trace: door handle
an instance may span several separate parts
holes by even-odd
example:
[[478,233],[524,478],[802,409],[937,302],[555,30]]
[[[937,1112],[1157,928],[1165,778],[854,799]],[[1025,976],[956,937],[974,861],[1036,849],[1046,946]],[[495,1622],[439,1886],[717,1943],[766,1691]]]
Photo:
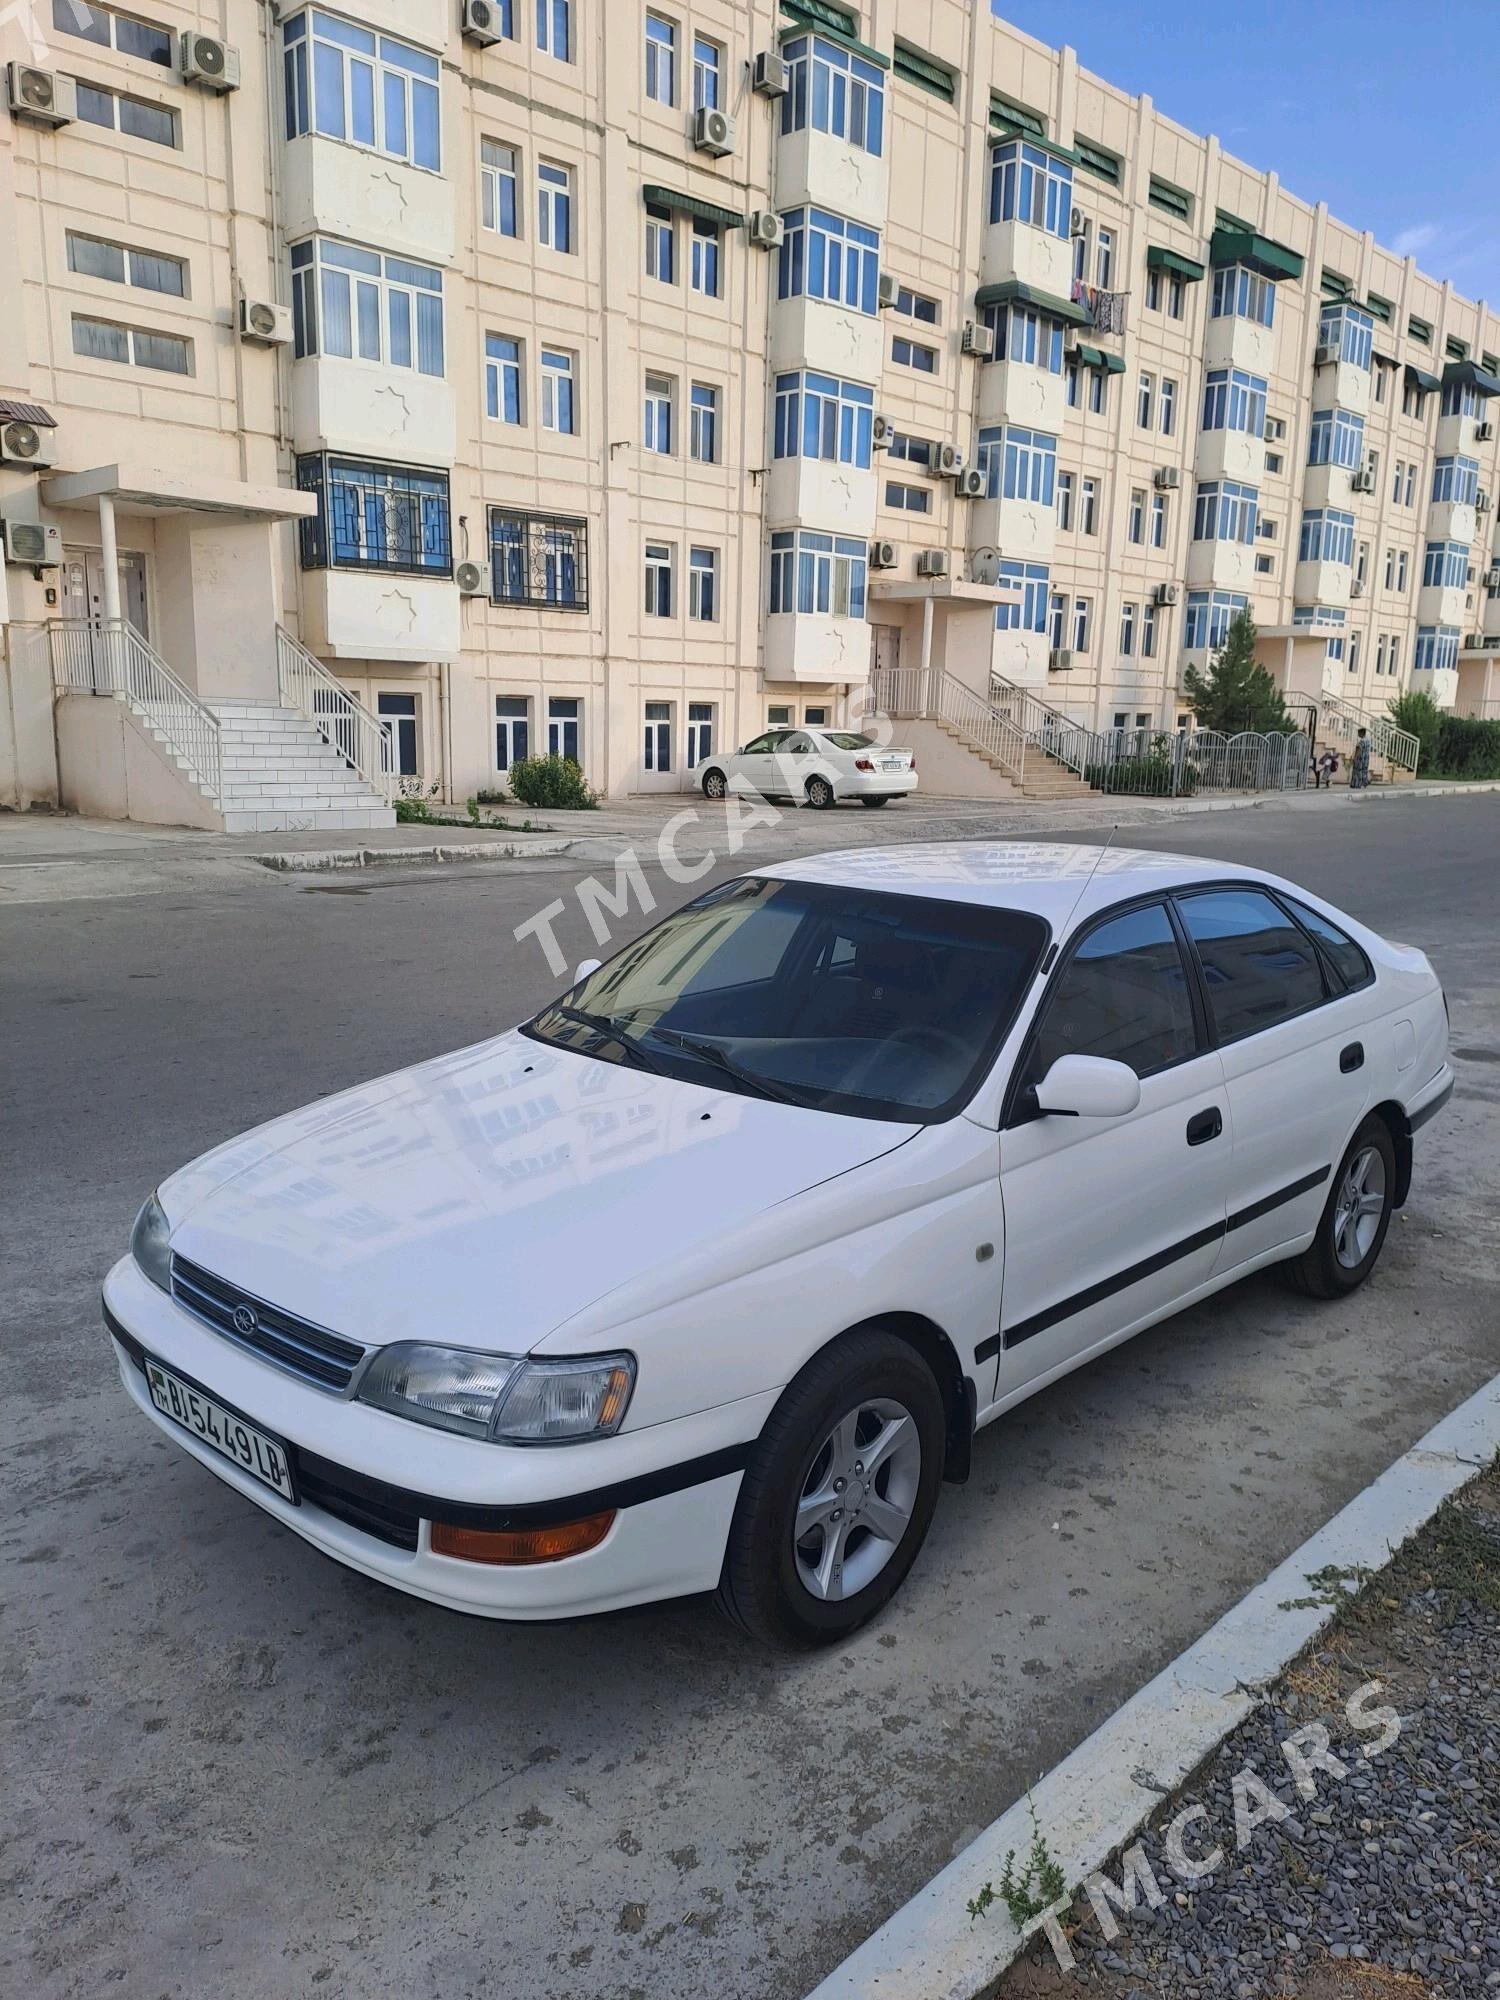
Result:
[[1222,1114],[1217,1106],[1211,1106],[1193,1116],[1187,1123],[1186,1136],[1188,1145],[1195,1146],[1206,1143],[1219,1136],[1223,1128]]
[[1365,1059],[1363,1044],[1357,1041],[1344,1047],[1340,1053],[1339,1066],[1341,1073],[1351,1073],[1361,1068]]

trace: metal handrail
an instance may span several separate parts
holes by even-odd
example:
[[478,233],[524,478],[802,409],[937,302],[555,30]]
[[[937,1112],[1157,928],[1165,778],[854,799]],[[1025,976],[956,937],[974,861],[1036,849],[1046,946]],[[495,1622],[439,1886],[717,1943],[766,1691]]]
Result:
[[939,668],[879,668],[874,677],[875,705],[893,717],[929,717],[947,723],[1018,782],[1023,778],[1028,741],[1025,734],[1017,725],[954,676]]
[[388,804],[393,796],[395,777],[391,737],[388,728],[291,635],[277,625],[277,676],[282,703],[311,721],[331,748]]
[[1033,692],[992,671],[990,689],[990,701],[995,710],[1015,723],[1027,738],[1048,756],[1082,778],[1093,734],[1084,726],[1044,701]]
[[54,685],[62,691],[104,695],[124,700],[162,739],[205,793],[217,804],[222,796],[220,725],[217,716],[171,670],[128,619],[56,619],[49,626]]
[[1324,694],[1319,702],[1321,728],[1326,734],[1339,740],[1351,751],[1359,729],[1364,727],[1369,737],[1372,754],[1415,775],[1420,755],[1420,739],[1413,733],[1400,729],[1390,718],[1365,714],[1338,695]]

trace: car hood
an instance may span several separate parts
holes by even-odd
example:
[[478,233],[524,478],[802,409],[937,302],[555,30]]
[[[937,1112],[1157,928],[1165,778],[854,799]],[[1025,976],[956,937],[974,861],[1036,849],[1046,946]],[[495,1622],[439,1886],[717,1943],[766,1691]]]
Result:
[[921,1128],[807,1110],[595,1060],[511,1033],[338,1095],[274,1121],[204,1156],[162,1185],[173,1251],[271,1303],[371,1345],[418,1338],[523,1352],[590,1304],[716,1239],[768,1207],[891,1150]]

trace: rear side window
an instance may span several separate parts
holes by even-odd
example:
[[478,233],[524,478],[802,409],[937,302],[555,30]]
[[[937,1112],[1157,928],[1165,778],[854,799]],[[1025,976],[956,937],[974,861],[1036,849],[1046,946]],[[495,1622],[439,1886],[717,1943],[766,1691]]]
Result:
[[1164,906],[1159,903],[1127,911],[1092,930],[1075,950],[1046,1002],[1024,1083],[1039,1083],[1058,1056],[1073,1053],[1119,1060],[1144,1077],[1196,1053],[1196,1033],[1186,966]]
[[1178,898],[1180,913],[1197,948],[1219,1039],[1225,1042],[1268,1027],[1320,1003],[1325,997],[1324,979],[1314,946],[1288,915],[1268,894],[1248,888],[1212,891]]
[[1289,897],[1288,902],[1297,917],[1318,940],[1335,969],[1346,990],[1354,990],[1370,982],[1374,976],[1371,964],[1361,947],[1330,920]]

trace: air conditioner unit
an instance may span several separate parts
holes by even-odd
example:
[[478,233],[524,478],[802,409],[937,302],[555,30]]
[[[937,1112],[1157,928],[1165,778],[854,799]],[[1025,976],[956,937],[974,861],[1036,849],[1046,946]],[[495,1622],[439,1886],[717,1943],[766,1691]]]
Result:
[[249,342],[270,346],[287,344],[293,339],[293,322],[291,308],[271,302],[241,297],[238,310],[238,330],[241,338]]
[[1072,669],[1073,655],[1071,649],[1054,647],[1049,650],[1048,661],[1049,671],[1060,671]]
[[723,157],[734,151],[734,121],[728,114],[714,107],[702,106],[694,113],[693,128],[693,144],[699,150],[715,157]]
[[1153,592],[1153,601],[1158,607],[1174,607],[1179,601],[1179,585],[1174,582],[1166,582],[1157,585]]
[[888,570],[895,567],[898,561],[898,547],[892,540],[875,540],[869,546],[869,564],[871,568],[879,570]]
[[1174,466],[1157,467],[1153,475],[1153,484],[1156,490],[1161,491],[1177,490],[1180,486],[1180,469]]
[[504,38],[494,0],[461,0],[460,21],[461,33],[464,38],[482,47],[490,46]]
[[964,453],[956,443],[946,442],[937,446],[932,458],[933,469],[940,475],[955,478],[962,472],[965,462]]
[[928,549],[919,553],[916,562],[916,574],[923,578],[941,578],[949,573],[949,553],[942,549]]
[[180,64],[183,81],[220,94],[240,88],[240,57],[237,49],[213,37],[185,29],[180,37]]
[[767,250],[779,248],[784,236],[784,226],[780,216],[772,210],[758,210],[751,213],[747,225],[747,238],[751,244]]
[[1485,646],[1485,639],[1483,633],[1475,632],[1465,636],[1463,651],[1476,651],[1483,650]]
[[1487,490],[1479,489],[1476,493],[1475,506],[1478,513],[1487,513],[1491,507],[1491,499]]
[[985,497],[987,486],[986,475],[979,467],[962,469],[955,481],[955,490],[957,497],[965,499],[979,499]]
[[454,567],[454,577],[461,596],[487,595],[489,582],[484,565],[471,561],[460,561]]
[[1070,232],[1073,237],[1086,237],[1089,231],[1090,224],[1087,218],[1075,210],[1071,217]]
[[2,521],[0,527],[3,532],[5,560],[14,565],[35,568],[56,568],[62,563],[62,533],[56,524],[25,521]]
[[0,463],[12,464],[35,469],[52,467],[56,462],[54,431],[17,418],[0,425]]
[[894,420],[888,415],[878,413],[873,416],[872,425],[872,447],[877,450],[888,450],[895,434]]
[[1484,581],[1486,590],[1491,592],[1500,591],[1500,567],[1493,567],[1486,571]]
[[965,321],[961,336],[961,352],[983,359],[993,358],[995,350],[995,336],[993,330],[987,326],[971,321]]
[[1350,585],[1350,593],[1351,599],[1356,599],[1364,596],[1366,589],[1366,585],[1364,581],[1358,578],[1353,578]]
[[8,106],[13,117],[53,128],[71,122],[76,116],[76,87],[72,79],[47,70],[12,61],[7,66],[7,90]]
[[1337,347],[1330,343],[1320,343],[1315,347],[1314,360],[1315,367],[1321,367],[1335,363],[1339,358],[1339,352]]
[[754,60],[752,76],[752,87],[755,92],[771,98],[778,98],[786,94],[788,87],[788,75],[786,61],[777,52],[765,51],[757,54]]
[[895,307],[898,301],[900,286],[897,278],[894,273],[881,271],[878,278],[877,297],[878,308],[887,309]]
[[1359,493],[1372,493],[1375,489],[1375,474],[1368,467],[1357,470],[1353,473],[1351,479],[1351,491]]
[[1495,433],[1495,426],[1492,420],[1481,420],[1476,424],[1475,437],[1477,441],[1486,442],[1493,440]]

